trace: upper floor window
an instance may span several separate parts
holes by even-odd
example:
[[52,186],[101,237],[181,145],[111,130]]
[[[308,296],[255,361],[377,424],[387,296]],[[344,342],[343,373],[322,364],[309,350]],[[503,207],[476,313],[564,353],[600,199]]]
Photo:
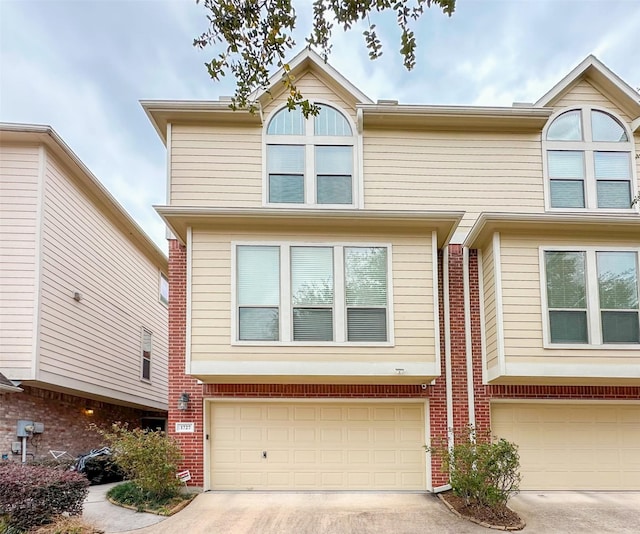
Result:
[[544,250],[546,302],[548,317],[548,339],[551,344],[640,344],[640,326],[638,272],[638,254],[637,250],[587,248],[571,250]]
[[336,206],[354,205],[355,145],[355,138],[353,130],[347,118],[339,111],[327,105],[320,105],[320,113],[305,120],[300,109],[290,110],[283,108],[270,119],[266,132],[266,200],[268,204],[290,204]]
[[389,246],[379,246],[263,244],[236,246],[236,335],[234,341],[283,342],[346,342],[385,343],[389,341]]
[[142,356],[142,361],[141,378],[144,380],[151,380],[151,364],[152,342],[152,333],[143,327],[142,332],[141,348]]
[[588,107],[564,112],[553,120],[547,129],[545,138],[546,154],[546,166],[549,194],[549,207],[563,209],[572,208],[631,209],[633,173],[632,142],[630,137],[622,123],[608,113]]
[[162,304],[168,305],[169,299],[169,283],[168,278],[163,274],[165,273],[160,273],[159,286],[159,299]]

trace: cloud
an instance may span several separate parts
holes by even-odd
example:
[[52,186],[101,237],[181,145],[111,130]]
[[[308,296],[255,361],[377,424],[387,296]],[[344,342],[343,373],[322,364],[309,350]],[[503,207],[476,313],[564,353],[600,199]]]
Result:
[[[166,155],[163,146],[138,103],[139,99],[213,99],[234,92],[233,79],[213,84],[202,64],[213,56],[214,49],[198,50],[192,46],[193,39],[207,29],[206,10],[192,0],[159,0],[150,2],[0,1],[0,120],[50,124],[160,246],[166,249],[163,224],[150,205],[165,203]],[[640,2],[633,0],[584,1],[550,0],[525,1],[459,0],[456,13],[449,19],[434,6],[414,25],[418,45],[416,69],[407,73],[399,55],[399,34],[393,13],[372,15],[385,49],[382,58],[370,62],[362,35],[364,23],[345,33],[336,26],[330,63],[372,99],[396,99],[403,103],[480,105],[510,105],[514,101],[536,101],[591,52],[633,87],[640,86],[640,30]],[[301,50],[311,27],[311,0],[295,1],[299,25],[295,37]]]

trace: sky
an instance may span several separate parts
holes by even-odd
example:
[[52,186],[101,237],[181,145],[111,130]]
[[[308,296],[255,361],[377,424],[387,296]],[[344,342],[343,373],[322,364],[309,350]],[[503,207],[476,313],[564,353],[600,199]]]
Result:
[[[215,100],[234,91],[232,78],[217,84],[210,79],[203,63],[215,55],[213,49],[198,50],[191,43],[207,28],[206,9],[192,0],[0,0],[0,122],[47,124],[54,129],[162,250],[167,250],[163,222],[151,206],[166,204],[166,149],[139,104],[139,99]],[[432,104],[509,106],[514,102],[535,102],[589,54],[594,54],[632,87],[640,88],[640,0],[458,0],[455,15],[446,18],[436,7],[430,9],[414,27],[417,40],[417,66],[410,72],[405,71],[399,53],[399,35],[393,16],[374,18],[384,49],[381,59],[370,61],[359,27],[345,34],[336,28],[329,63],[372,99],[393,99],[405,104]],[[298,14],[297,48],[291,54],[299,52],[310,29],[311,0],[293,0]]]

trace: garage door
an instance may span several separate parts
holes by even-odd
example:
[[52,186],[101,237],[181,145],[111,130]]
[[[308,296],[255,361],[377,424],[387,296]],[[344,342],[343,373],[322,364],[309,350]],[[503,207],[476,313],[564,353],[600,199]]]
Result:
[[211,485],[212,489],[324,490],[426,490],[425,417],[425,404],[348,403],[344,404],[321,403],[212,403],[210,413],[210,445]]
[[492,406],[492,430],[495,435],[505,438],[518,444],[521,459],[522,489],[626,490],[640,490],[640,405],[598,404],[573,404],[497,403]]

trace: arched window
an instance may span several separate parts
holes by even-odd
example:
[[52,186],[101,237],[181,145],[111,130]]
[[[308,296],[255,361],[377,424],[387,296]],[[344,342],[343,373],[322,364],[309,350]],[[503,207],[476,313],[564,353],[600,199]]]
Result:
[[321,104],[319,114],[305,119],[299,109],[291,110],[284,108],[275,113],[267,125],[266,134],[266,195],[268,204],[345,205],[355,205],[354,184],[355,165],[354,160],[355,136],[351,125],[345,116],[335,108]]
[[546,166],[549,194],[549,207],[553,209],[591,208],[610,209],[631,209],[632,189],[632,144],[630,137],[622,123],[611,115],[601,110],[585,107],[564,112],[555,118],[547,128],[545,138]]

